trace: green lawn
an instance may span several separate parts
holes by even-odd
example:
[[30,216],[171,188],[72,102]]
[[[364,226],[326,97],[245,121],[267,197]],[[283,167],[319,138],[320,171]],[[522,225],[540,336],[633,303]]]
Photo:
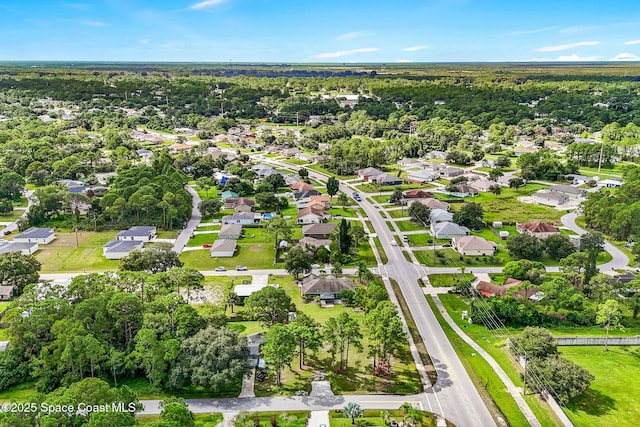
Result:
[[[498,376],[487,362],[480,356],[475,351],[471,346],[464,342],[462,338],[456,334],[444,319],[435,305],[430,295],[428,295],[427,299],[437,319],[455,350],[457,354],[471,378],[493,416],[495,418],[502,414],[508,421],[511,426],[529,426],[528,422]],[[554,425],[552,424],[542,424],[545,425]]]
[[80,231],[78,234],[79,247],[76,247],[76,240],[75,233],[70,233],[56,232],[56,239],[48,245],[41,245],[36,257],[42,264],[42,273],[65,272],[79,272],[83,271],[90,272],[95,272],[111,270],[116,270],[120,264],[119,260],[108,260],[102,256],[102,246],[110,240],[115,239],[116,231],[100,232]]
[[333,173],[329,171],[320,164],[312,164],[305,167],[308,169],[314,170],[323,174],[330,176],[334,176],[339,179],[344,180],[350,180],[358,177],[356,176],[358,175],[338,175]]
[[[396,224],[399,230],[404,232],[405,231],[412,231],[425,230],[425,233],[427,229],[423,226],[411,221],[397,221]],[[392,231],[394,229],[390,227]]]
[[334,217],[339,215],[346,218],[350,218],[357,217],[357,215],[356,211],[352,208],[333,208],[329,210],[331,211],[330,212]]
[[370,196],[372,199],[379,203],[388,203],[389,201],[390,196],[388,195],[378,195],[374,196]]
[[407,217],[409,216],[408,212],[408,208],[404,208],[406,209],[391,209],[393,210],[387,209],[385,210],[388,216],[392,218],[398,218]]
[[382,263],[385,264],[388,262],[388,258],[384,249],[378,237],[374,237],[374,242],[378,251],[380,258]]
[[179,232],[175,230],[169,230],[167,231],[158,231],[157,234],[157,238],[164,239],[176,239],[178,236]]
[[[410,244],[414,246],[425,246],[433,244],[433,238],[426,229],[423,234],[413,234],[407,235]],[[436,244],[440,244],[437,239],[436,240]],[[448,240],[443,242],[448,243]]]
[[[195,422],[195,427],[212,427],[218,424],[223,418],[222,413],[216,412],[217,413],[203,414],[194,414]],[[140,425],[151,424],[155,423],[159,421],[159,415],[137,415],[136,418]]]
[[[276,388],[273,376],[264,381],[256,383],[255,391],[257,396],[278,395],[288,395],[293,394],[298,390],[309,390],[314,370],[323,370],[329,373],[328,379],[331,383],[333,391],[338,394],[368,394],[375,393],[412,394],[418,392],[421,386],[420,378],[411,357],[407,343],[401,351],[401,358],[392,358],[392,375],[382,378],[373,376],[371,372],[371,360],[367,355],[368,341],[366,337],[362,342],[365,350],[359,353],[352,347],[350,351],[348,371],[342,374],[335,373],[330,354],[324,348],[316,355],[307,356],[307,364],[301,371],[298,367],[299,359],[294,360],[291,365],[291,369],[285,369],[282,373],[283,388]],[[298,286],[290,277],[282,277],[272,276],[268,282],[279,284],[291,297],[298,311],[303,312],[323,325],[330,317],[334,317],[343,312],[348,312],[360,322],[364,320],[364,312],[354,312],[351,308],[340,305],[332,307],[322,307],[313,302],[304,302]],[[238,307],[238,312],[242,314],[242,307]]]
[[222,265],[228,269],[233,269],[237,265],[243,265],[251,269],[263,269],[274,268],[273,263],[275,252],[273,244],[269,243],[248,244],[240,243],[234,257],[226,258],[211,258],[209,250],[205,250],[207,249],[184,252],[180,255],[180,259],[185,263],[185,267],[190,267],[202,270],[212,270]]
[[[479,345],[493,357],[505,371],[514,384],[518,387],[522,387],[523,383],[514,360],[506,348],[506,337],[488,330],[483,325],[471,324],[461,318],[461,311],[470,309],[468,300],[454,294],[439,295],[439,298],[456,324]],[[543,426],[550,426],[561,425],[552,411],[546,403],[533,394],[528,394],[525,398],[530,407]],[[494,376],[495,374],[486,362],[478,356],[472,356],[467,352],[462,359],[466,367],[470,364],[473,369],[477,369],[474,365],[479,359],[486,368],[479,367],[480,372],[486,372],[487,367]],[[451,341],[456,348],[460,344],[470,347],[458,337]],[[490,380],[488,384],[502,384],[496,376],[494,380]],[[508,329],[513,334],[518,334],[522,329]],[[440,320],[440,315],[437,309],[433,311]],[[504,412],[498,398],[493,397]],[[428,296],[429,303],[432,304],[432,298]],[[511,425],[529,425],[517,423]],[[488,377],[482,384],[487,384]],[[509,395],[507,399],[512,399]]]
[[460,261],[461,255],[453,249],[449,248],[439,249],[435,252],[442,254],[442,256],[435,256],[434,262],[434,250],[414,251],[414,253],[419,262],[429,267],[441,267],[443,266],[456,267],[461,265],[467,267],[480,266],[484,267],[495,266],[500,266],[512,260],[508,253],[502,249],[498,249],[498,252],[492,257],[486,256],[466,256]]
[[425,187],[424,184],[412,183],[406,183],[399,185],[394,185],[382,186],[375,184],[370,184],[368,183],[357,186],[358,190],[365,193],[374,193],[394,191],[394,190],[399,189],[403,191],[414,189],[421,189],[433,188],[433,186]]
[[600,346],[570,347],[560,347],[562,356],[588,370],[595,378],[589,390],[581,397],[570,403],[565,411],[569,417],[576,426],[616,426],[620,427],[629,426],[637,426],[640,419],[640,384],[636,379],[640,374],[640,350],[636,347],[613,347],[607,352]]
[[[385,425],[382,418],[382,410],[365,410],[362,417],[357,420],[364,420],[363,425],[370,426],[383,426]],[[345,418],[343,411],[333,410],[329,412],[330,422],[330,427],[352,427],[350,418]],[[421,411],[423,416],[422,421],[416,425],[419,427],[436,427],[436,424],[435,418],[432,413]],[[402,423],[403,420],[403,410],[390,410],[389,412],[392,419]]]
[[453,287],[462,280],[467,283],[475,280],[475,275],[468,273],[464,273],[464,280],[460,274],[432,274],[428,275],[429,283],[434,287]]

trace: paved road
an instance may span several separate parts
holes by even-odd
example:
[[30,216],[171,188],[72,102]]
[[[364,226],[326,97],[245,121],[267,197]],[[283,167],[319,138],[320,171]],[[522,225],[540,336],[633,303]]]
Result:
[[[612,255],[612,260],[605,264],[598,266],[599,270],[606,272],[610,270],[625,269],[628,267],[629,261],[628,257],[619,249],[609,242],[605,242],[605,251]],[[575,232],[579,235],[586,234],[585,230],[579,227],[576,223],[577,214],[575,211],[561,217],[562,224],[567,228]]]
[[[402,403],[408,402],[419,408],[429,411],[424,394],[406,396],[386,395],[351,395],[329,396],[306,396],[230,398],[214,399],[186,399],[190,410],[195,413],[225,412],[256,411],[322,410],[341,409],[349,402],[359,403],[363,409],[398,409]],[[138,414],[160,414],[159,400],[143,400],[144,409]],[[456,424],[460,427],[464,425]]]
[[181,231],[178,237],[175,241],[173,248],[173,252],[181,253],[184,248],[199,224],[200,224],[202,217],[198,207],[201,201],[200,197],[192,187],[186,185],[186,189],[192,196],[192,213],[190,218],[187,223],[186,227]]
[[33,203],[32,197],[34,192],[31,190],[25,190],[24,195],[27,199],[27,203],[28,203],[27,207],[19,218],[15,221],[3,227],[0,233],[0,238],[6,234],[15,232],[19,229],[17,223],[18,219],[25,217],[25,219],[29,209]]

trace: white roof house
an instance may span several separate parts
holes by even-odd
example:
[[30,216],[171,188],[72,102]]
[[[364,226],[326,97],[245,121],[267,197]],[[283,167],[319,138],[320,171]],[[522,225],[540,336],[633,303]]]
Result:
[[431,222],[450,222],[453,218],[454,214],[444,209],[432,209],[430,213],[430,218]]
[[229,239],[217,239],[212,245],[210,251],[210,257],[233,257],[237,248],[237,241]]
[[238,224],[247,225],[255,223],[255,217],[254,213],[250,212],[239,212],[232,215],[227,215],[223,216],[222,221],[223,224]]
[[0,254],[15,252],[19,252],[24,255],[30,255],[36,252],[39,248],[38,243],[32,242],[9,242],[5,240],[0,240]]
[[431,231],[433,236],[439,239],[451,239],[455,237],[460,237],[465,236],[469,234],[469,228],[450,222],[444,222],[434,223],[432,222],[430,226]]
[[128,256],[130,252],[136,249],[141,250],[144,246],[144,242],[139,240],[112,240],[103,245],[103,256],[108,259],[120,259]]
[[157,230],[155,226],[134,226],[126,230],[120,231],[116,236],[116,240],[121,241],[131,241],[148,242],[152,239],[156,237]]
[[243,305],[246,298],[250,296],[254,293],[259,291],[269,286],[278,288],[280,286],[276,284],[261,283],[257,284],[242,284],[234,286],[234,291],[237,295],[239,300],[239,305]]
[[14,237],[13,241],[17,243],[30,243],[34,242],[40,244],[47,244],[54,240],[56,236],[52,228],[30,228],[19,234]]
[[423,169],[416,171],[409,171],[407,174],[407,180],[423,183],[424,182],[431,182],[439,176],[439,172],[431,171]]

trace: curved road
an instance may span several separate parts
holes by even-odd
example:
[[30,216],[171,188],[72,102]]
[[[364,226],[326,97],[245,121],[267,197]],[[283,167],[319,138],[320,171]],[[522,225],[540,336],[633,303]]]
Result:
[[[612,244],[605,240],[604,250],[612,256],[612,260],[605,264],[599,265],[598,269],[604,272],[612,270],[625,269],[628,267],[629,259],[625,253]],[[564,226],[580,235],[585,234],[587,231],[579,227],[576,223],[577,214],[575,211],[561,217],[561,221]]]

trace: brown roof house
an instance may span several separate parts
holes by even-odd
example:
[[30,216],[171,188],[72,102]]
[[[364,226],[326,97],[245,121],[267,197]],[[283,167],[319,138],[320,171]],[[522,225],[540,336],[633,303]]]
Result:
[[539,221],[530,221],[532,222],[516,223],[516,231],[522,234],[526,233],[537,238],[542,239],[555,234],[560,234],[559,228],[551,224]]
[[317,296],[322,300],[332,300],[339,299],[339,295],[341,291],[346,289],[351,290],[355,290],[355,286],[352,280],[345,277],[337,278],[333,275],[329,275],[325,277],[318,276],[314,274],[310,274],[303,279],[301,291],[306,298],[313,298]]
[[331,215],[328,211],[315,209],[308,207],[298,211],[297,224],[304,224],[319,223],[325,220],[331,219]]
[[310,224],[302,227],[302,233],[304,237],[309,237],[317,239],[329,239],[331,234],[334,230],[338,224],[332,223],[318,223],[316,224]]

